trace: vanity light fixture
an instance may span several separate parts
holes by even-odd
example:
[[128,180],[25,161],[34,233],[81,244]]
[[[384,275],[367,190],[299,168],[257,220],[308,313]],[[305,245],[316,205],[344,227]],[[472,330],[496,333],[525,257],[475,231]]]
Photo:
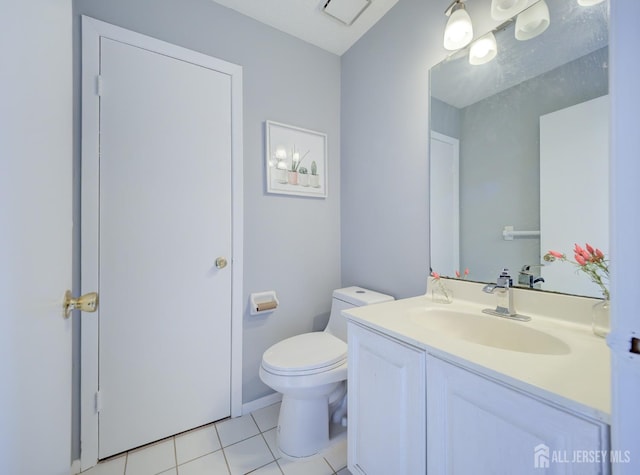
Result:
[[473,28],[470,16],[467,12],[463,0],[454,0],[452,4],[445,10],[445,15],[449,16],[444,33],[444,39],[443,44],[445,49],[450,50],[457,50],[466,46],[470,43],[473,37]]
[[496,39],[493,32],[489,32],[489,33],[477,39],[471,44],[469,52],[469,63],[472,65],[481,65],[487,63],[497,56],[497,46]]
[[498,20],[506,20],[513,17],[516,14],[523,10],[527,4],[529,0],[491,0],[491,15],[493,19]]
[[522,12],[517,16],[515,28],[515,38],[519,40],[529,40],[543,33],[548,27],[550,23],[550,19],[548,6],[544,0],[541,0]]
[[577,3],[581,6],[592,6],[603,2],[605,0],[578,0]]

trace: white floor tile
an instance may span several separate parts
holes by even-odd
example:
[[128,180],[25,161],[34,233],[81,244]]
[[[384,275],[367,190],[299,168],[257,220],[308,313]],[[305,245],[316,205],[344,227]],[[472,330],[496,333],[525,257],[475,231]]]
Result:
[[330,465],[336,472],[347,466],[347,442],[346,438],[331,445],[327,450],[323,451],[321,455],[323,455],[326,460]]
[[119,457],[103,462],[98,463],[97,465],[87,470],[82,472],[82,475],[124,475],[125,465],[126,459],[126,455],[124,455]]
[[279,459],[281,456],[278,449],[277,444],[277,429],[274,428],[262,434],[266,441],[269,448],[276,459]]
[[179,435],[175,437],[177,464],[179,465],[188,461],[216,451],[221,448],[220,442],[214,424]]
[[351,475],[346,467],[347,459],[347,442],[345,437],[317,456],[307,460],[295,461],[282,459],[277,448],[277,421],[280,407],[280,403],[256,411],[240,418],[230,419],[185,433],[170,439],[130,452],[126,455],[101,463],[82,473],[82,475],[242,475],[249,473],[256,475],[330,475],[336,472],[340,475]]
[[230,445],[258,434],[259,430],[256,424],[250,414],[238,418],[225,420],[216,424],[216,425],[223,447]]
[[282,470],[285,475],[332,475],[334,471],[325,460],[322,456],[315,456],[306,460],[296,461],[281,459],[278,462]]
[[181,475],[228,475],[229,473],[227,465],[222,451],[217,451],[186,463],[178,467],[179,473]]
[[255,411],[252,414],[261,432],[264,432],[268,430],[276,427],[278,419],[281,403],[277,403]]
[[174,443],[173,438],[128,453],[125,475],[155,475],[176,466]]
[[280,468],[276,461],[249,473],[252,475],[284,475]]
[[224,449],[229,466],[232,475],[242,475],[265,465],[275,460],[262,436],[258,435],[233,445],[229,446]]

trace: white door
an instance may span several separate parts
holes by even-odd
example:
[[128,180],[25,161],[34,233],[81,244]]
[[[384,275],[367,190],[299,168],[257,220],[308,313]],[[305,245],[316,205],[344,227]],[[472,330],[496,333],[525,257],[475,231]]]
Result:
[[[564,253],[573,261],[574,242],[584,247],[586,241],[595,248],[600,249],[609,256],[609,119],[609,96],[605,95],[540,117],[540,234],[541,257],[551,249]],[[601,298],[602,294],[599,288],[581,273],[577,273],[575,267],[565,264],[557,263],[542,267],[541,273],[547,284],[557,291]],[[568,195],[572,196],[570,200],[564,199]]]
[[3,2],[0,18],[0,54],[2,58],[0,101],[0,258],[0,473],[8,474],[68,475],[71,464],[71,379],[72,357],[71,320],[62,317],[62,298],[65,290],[71,288],[72,212],[72,23],[71,1],[34,0],[27,2]]
[[638,111],[640,107],[640,63],[637,48],[640,38],[640,31],[637,27],[637,20],[640,16],[640,2],[628,1],[611,1],[610,6],[610,84],[612,125],[611,130],[611,235],[611,262],[612,330],[607,339],[611,350],[612,362],[612,442],[614,451],[630,451],[630,461],[616,464],[613,469],[615,475],[636,475],[640,473],[640,438],[637,431],[640,426],[640,411],[638,407],[638,396],[640,392],[640,353],[639,343],[640,333],[640,311],[637,273],[640,266],[640,254],[638,250],[640,195],[640,135],[638,131]]
[[432,205],[430,209],[430,246],[431,266],[432,270],[446,276],[454,276],[456,270],[460,270],[459,255],[459,140],[432,131],[430,146],[430,201]]
[[98,271],[100,300],[99,325],[99,458],[103,458],[230,415],[231,381],[231,271],[217,258],[231,259],[231,80],[227,74],[104,37],[100,44],[100,71],[99,192]]

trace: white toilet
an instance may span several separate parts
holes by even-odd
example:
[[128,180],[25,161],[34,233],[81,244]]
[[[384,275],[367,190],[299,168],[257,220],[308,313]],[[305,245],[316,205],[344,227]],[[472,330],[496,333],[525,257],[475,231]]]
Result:
[[273,389],[283,394],[277,430],[279,451],[286,457],[299,458],[314,455],[329,445],[329,421],[341,422],[346,413],[347,347],[347,324],[340,312],[345,309],[393,300],[393,297],[358,287],[350,287],[334,290],[329,321],[324,331],[302,334],[284,340],[270,347],[264,353],[259,373],[261,380]]

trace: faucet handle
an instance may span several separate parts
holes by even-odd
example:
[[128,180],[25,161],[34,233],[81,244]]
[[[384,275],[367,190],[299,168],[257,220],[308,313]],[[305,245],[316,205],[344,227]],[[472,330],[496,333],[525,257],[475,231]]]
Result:
[[507,288],[511,287],[513,284],[512,278],[509,274],[509,269],[504,267],[500,275],[498,276],[497,281],[497,285],[498,287]]
[[532,270],[532,268],[540,268],[544,266],[538,264],[534,265],[524,264],[522,268],[519,273],[518,280],[519,285],[524,285],[530,288],[534,288],[534,284],[545,282],[544,278],[540,276],[536,276]]

